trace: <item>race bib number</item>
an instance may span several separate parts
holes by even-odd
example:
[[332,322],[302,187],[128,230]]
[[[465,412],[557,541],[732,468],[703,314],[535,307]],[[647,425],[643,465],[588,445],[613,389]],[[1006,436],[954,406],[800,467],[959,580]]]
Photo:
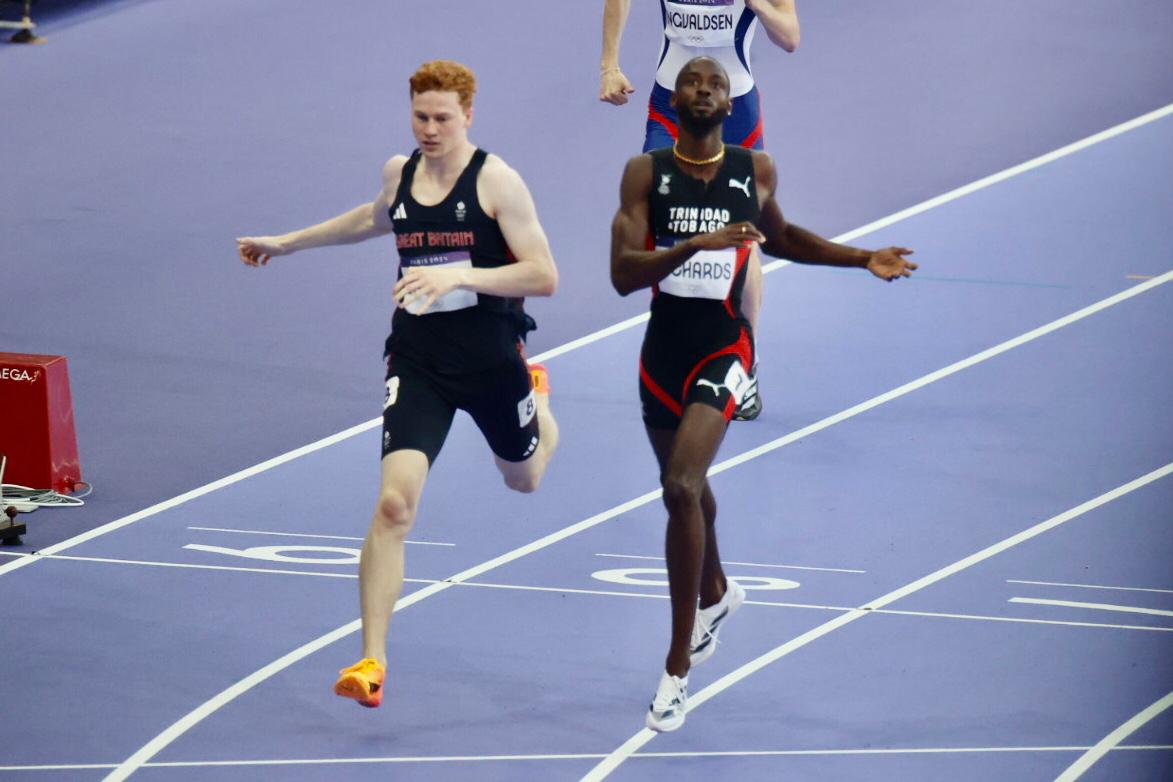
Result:
[[724,300],[728,296],[731,289],[736,268],[736,249],[725,250],[701,250],[679,266],[659,283],[659,289],[663,292],[680,297]]
[[724,380],[724,384],[730,391],[736,403],[740,406],[744,401],[747,394],[752,387],[752,383],[747,372],[739,361],[734,361],[727,372]]
[[519,427],[524,429],[534,417],[536,413],[536,402],[534,392],[531,390],[526,397],[521,400],[517,406],[519,422]]
[[[412,268],[472,268],[470,253],[458,251],[427,255],[401,259],[401,269]],[[477,295],[475,291],[457,289],[448,292],[434,301],[425,314],[454,311],[475,306],[477,302]],[[418,295],[407,301],[405,309],[412,314],[418,315],[426,300],[426,296]]]

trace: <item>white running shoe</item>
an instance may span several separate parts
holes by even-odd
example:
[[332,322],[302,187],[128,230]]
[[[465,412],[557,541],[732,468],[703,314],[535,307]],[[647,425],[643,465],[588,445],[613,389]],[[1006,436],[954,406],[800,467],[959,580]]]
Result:
[[762,404],[758,385],[756,361],[749,374],[749,386],[744,394],[740,403],[734,412],[732,418],[737,421],[752,421],[760,415],[762,408]]
[[679,728],[684,723],[687,704],[687,691],[688,677],[676,677],[665,671],[662,675],[656,693],[647,713],[645,722],[649,729],[658,732],[670,732]]
[[726,591],[721,600],[708,608],[698,609],[694,624],[690,653],[690,664],[694,666],[706,661],[715,652],[718,641],[718,634],[728,617],[735,613],[746,599],[745,589],[731,579],[727,579]]

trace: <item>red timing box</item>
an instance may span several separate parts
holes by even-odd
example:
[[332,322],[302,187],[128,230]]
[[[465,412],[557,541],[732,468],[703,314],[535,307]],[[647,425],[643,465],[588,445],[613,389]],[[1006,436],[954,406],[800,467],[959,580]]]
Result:
[[8,457],[3,481],[39,489],[49,488],[62,493],[72,492],[81,478],[66,358],[62,356],[0,353],[0,450]]

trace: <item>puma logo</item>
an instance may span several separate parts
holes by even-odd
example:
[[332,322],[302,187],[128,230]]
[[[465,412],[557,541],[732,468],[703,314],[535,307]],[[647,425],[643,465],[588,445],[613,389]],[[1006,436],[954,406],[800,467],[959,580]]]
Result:
[[721,389],[724,388],[724,384],[717,384],[705,379],[698,379],[696,384],[699,386],[706,386],[711,388],[719,399],[721,393]]
[[739,189],[743,191],[748,199],[751,195],[749,189],[749,184],[752,178],[752,175],[748,175],[744,183],[740,182],[736,179],[730,178],[728,185],[730,187]]

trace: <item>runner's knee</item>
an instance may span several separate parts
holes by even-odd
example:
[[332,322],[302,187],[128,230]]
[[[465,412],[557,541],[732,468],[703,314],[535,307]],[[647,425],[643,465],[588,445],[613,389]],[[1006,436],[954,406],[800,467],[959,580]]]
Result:
[[414,522],[415,510],[414,503],[410,502],[401,491],[392,488],[382,490],[377,504],[376,515],[376,520],[383,528],[405,537]]
[[669,472],[661,478],[664,503],[670,513],[674,515],[685,510],[699,505],[704,487],[704,479]]
[[509,489],[522,493],[531,493],[537,490],[541,480],[541,475],[529,473],[521,474],[510,472],[503,473],[505,483]]

